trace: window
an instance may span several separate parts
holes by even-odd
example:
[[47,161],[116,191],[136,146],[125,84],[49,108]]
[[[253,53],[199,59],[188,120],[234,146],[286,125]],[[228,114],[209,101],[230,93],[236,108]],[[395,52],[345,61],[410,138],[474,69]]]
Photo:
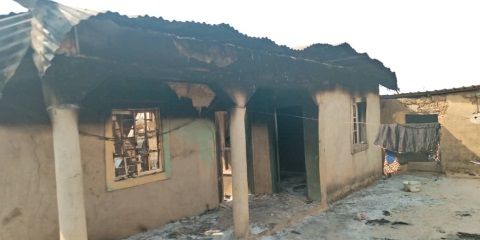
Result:
[[106,132],[107,136],[112,136],[112,140],[107,143],[106,151],[107,161],[107,188],[110,190],[132,186],[166,178],[166,168],[164,159],[163,142],[160,120],[160,111],[157,109],[127,109],[123,110],[113,110],[110,119],[107,120],[107,125]]
[[438,123],[438,114],[406,114],[405,117],[406,123]]
[[353,144],[356,145],[363,144],[367,144],[366,137],[366,106],[367,106],[365,101],[361,101],[363,102],[355,102],[353,105]]

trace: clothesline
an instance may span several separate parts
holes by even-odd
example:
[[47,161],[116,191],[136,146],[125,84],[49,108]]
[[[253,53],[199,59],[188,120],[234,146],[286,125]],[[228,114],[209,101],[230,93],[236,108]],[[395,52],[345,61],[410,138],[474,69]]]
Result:
[[[25,114],[28,118],[39,120],[43,122],[51,121],[47,117],[38,113],[33,113],[19,106],[11,104],[4,105],[13,109],[18,112]],[[287,114],[270,112],[254,111],[247,111],[247,113],[252,113],[272,115],[291,117],[303,119],[307,120],[318,121],[318,118],[301,116],[299,115]],[[103,136],[96,134],[86,132],[82,131],[79,131],[80,134],[84,136],[95,137],[105,141],[111,141],[112,137]],[[189,125],[199,119],[197,118],[192,118],[192,120],[188,122],[177,127],[171,129],[165,132],[159,134],[166,134],[171,132],[176,131],[184,127]],[[347,124],[352,124],[356,123],[368,125],[372,125],[381,126],[381,123],[361,122],[348,121],[342,123]],[[209,112],[213,110],[217,102],[213,102],[215,103],[205,111],[203,112],[201,116],[205,116]],[[97,111],[84,107],[80,107],[80,109],[90,112],[92,112],[100,116],[101,114],[97,113]],[[465,117],[448,114],[447,115],[458,117],[464,119],[470,119]],[[418,128],[402,124],[398,124],[408,128]],[[423,127],[421,129],[427,129],[431,127]]]
[[[284,116],[298,118],[307,120],[311,120],[318,121],[318,118],[310,117],[306,117],[297,115],[287,114],[276,113],[277,116]],[[247,113],[257,113],[269,115],[275,115],[275,113],[271,112],[252,111],[247,110]],[[377,123],[361,122],[343,122],[346,123],[352,124],[355,123],[361,123],[375,125],[382,125],[381,123]],[[447,115],[464,119],[471,119],[468,117],[466,117],[449,114],[445,113],[445,115]],[[402,124],[401,124],[399,125],[404,125]],[[399,124],[398,122],[397,124]]]

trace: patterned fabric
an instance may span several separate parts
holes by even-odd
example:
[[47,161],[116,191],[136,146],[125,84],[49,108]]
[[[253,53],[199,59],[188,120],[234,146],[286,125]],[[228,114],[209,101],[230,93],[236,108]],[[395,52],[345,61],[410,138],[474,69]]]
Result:
[[397,157],[396,159],[396,156],[393,162],[394,163],[389,164],[387,160],[387,158],[385,158],[384,165],[384,175],[388,176],[390,174],[394,174],[400,170],[401,168],[400,162],[399,164]]
[[440,163],[440,143],[438,143],[438,144],[429,154],[428,159],[431,161],[435,161],[437,164],[438,166]]

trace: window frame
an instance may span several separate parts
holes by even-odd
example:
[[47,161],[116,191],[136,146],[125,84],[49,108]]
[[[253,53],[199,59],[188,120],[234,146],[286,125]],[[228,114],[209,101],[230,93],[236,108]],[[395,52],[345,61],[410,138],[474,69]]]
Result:
[[155,111],[157,116],[155,116],[158,133],[157,137],[159,142],[158,156],[163,162],[163,170],[152,170],[144,171],[135,178],[130,178],[126,180],[116,181],[114,157],[115,146],[113,141],[105,141],[105,153],[106,179],[107,191],[114,191],[120,189],[132,187],[171,178],[170,157],[169,134],[162,134],[162,132],[168,132],[166,121],[159,108],[116,108],[111,110],[105,119],[105,135],[113,140],[113,117],[115,112],[128,111]]
[[[367,115],[368,111],[367,110],[368,106],[366,98],[357,98],[352,101],[352,105],[351,110],[352,112],[351,117],[352,121],[351,128],[351,150],[352,154],[364,151],[368,148],[367,123],[366,125],[367,119]],[[358,107],[361,103],[364,107]],[[359,112],[362,111],[362,113]]]

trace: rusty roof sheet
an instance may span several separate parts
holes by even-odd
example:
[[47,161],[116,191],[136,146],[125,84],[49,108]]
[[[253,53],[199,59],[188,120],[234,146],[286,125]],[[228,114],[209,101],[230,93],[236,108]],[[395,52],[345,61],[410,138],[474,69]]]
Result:
[[33,49],[35,50],[33,56],[35,63],[40,75],[43,75],[50,66],[50,62],[54,57],[56,51],[60,46],[65,36],[65,34],[71,30],[73,26],[77,25],[79,22],[97,14],[98,12],[85,9],[78,9],[66,6],[52,1],[43,0],[38,2],[32,12],[33,17],[31,22],[32,26],[31,41]]
[[429,91],[401,93],[400,94],[384,95],[381,96],[382,99],[386,99],[405,98],[415,98],[426,97],[435,95],[439,95],[455,93],[467,92],[474,91],[479,91],[480,93],[480,85],[474,85],[470,86],[464,86],[455,88],[443,89]]
[[0,92],[7,82],[14,74],[20,62],[30,45],[31,19],[31,13],[27,12],[28,13],[15,14],[11,14],[8,16],[0,19]]
[[193,38],[201,40],[213,41],[222,44],[231,44],[239,47],[281,55],[285,55],[300,58],[308,59],[334,66],[345,67],[360,72],[365,72],[385,80],[380,83],[383,86],[392,90],[398,90],[396,75],[380,61],[369,57],[366,53],[361,54],[355,51],[347,42],[339,45],[321,44],[314,44],[302,50],[295,50],[285,46],[280,46],[268,38],[261,38],[251,37],[241,33],[227,24],[219,24],[215,25],[193,22],[168,21],[160,17],[159,18],[147,16],[132,18],[112,12],[107,12],[96,17],[96,19],[112,21],[120,26],[172,34],[176,36]]
[[233,45],[239,48],[265,53],[280,57],[282,56],[310,60],[337,69],[343,68],[352,73],[357,73],[377,79],[378,83],[390,89],[397,90],[397,81],[395,73],[388,69],[379,61],[371,58],[366,54],[358,54],[348,43],[335,46],[327,44],[315,44],[303,50],[294,50],[284,46],[280,46],[266,38],[254,38],[243,34],[226,24],[213,25],[201,23],[169,21],[163,19],[148,16],[133,18],[110,12],[100,14],[94,11],[73,8],[48,0],[18,0],[16,1],[31,9],[30,13],[20,14],[15,14],[5,17],[0,17],[0,29],[5,28],[11,37],[6,41],[20,44],[17,50],[5,46],[0,53],[0,60],[9,59],[0,63],[0,91],[12,76],[19,62],[30,45],[34,50],[33,57],[40,76],[44,74],[50,65],[66,33],[81,21],[96,15],[96,19],[112,22],[122,27],[169,34],[182,38],[189,38],[221,45]]
[[31,1],[23,0],[18,2],[31,9],[28,13],[12,14],[0,17],[0,95],[6,83],[10,80],[29,47],[34,48],[33,59],[41,77],[45,73],[49,66],[66,33],[70,31],[70,29],[81,21],[99,13],[98,12],[89,10],[72,8],[53,1],[45,0]]

